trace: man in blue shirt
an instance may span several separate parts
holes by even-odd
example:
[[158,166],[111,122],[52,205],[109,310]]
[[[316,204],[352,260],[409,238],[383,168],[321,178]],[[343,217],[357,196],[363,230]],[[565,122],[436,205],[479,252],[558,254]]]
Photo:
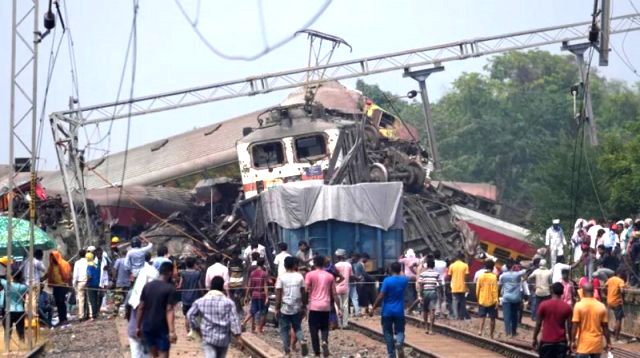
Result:
[[[399,262],[395,262],[390,265],[390,269],[392,276],[386,277],[383,282],[380,292],[375,301],[370,316],[382,300],[382,317],[381,321],[385,340],[387,347],[388,357],[396,357],[396,348],[398,349],[398,358],[404,358],[404,353],[403,349],[405,322],[404,305],[404,294],[409,282],[407,277],[400,274],[401,270],[401,266]],[[394,340],[394,331],[395,333],[395,343]]]
[[156,270],[160,270],[159,269],[162,264],[162,263],[167,262],[172,263],[172,262],[168,257],[168,249],[165,245],[160,245],[157,249],[157,257],[156,257],[152,260],[152,264]]
[[519,318],[518,312],[519,308],[522,303],[522,277],[526,272],[526,270],[515,271],[518,267],[514,262],[510,261],[506,263],[508,271],[502,274],[499,279],[499,285],[501,289],[502,300],[504,319],[505,332],[507,336],[516,336]]

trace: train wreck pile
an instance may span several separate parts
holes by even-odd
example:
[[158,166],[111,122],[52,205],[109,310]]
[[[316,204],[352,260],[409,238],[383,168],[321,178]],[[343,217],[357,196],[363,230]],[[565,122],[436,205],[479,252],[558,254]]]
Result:
[[[374,182],[401,181],[404,186],[403,204],[404,212],[404,242],[406,248],[411,248],[419,254],[438,249],[445,256],[452,256],[463,250],[471,256],[476,255],[477,241],[474,233],[462,222],[456,220],[450,206],[464,201],[441,193],[438,188],[425,183],[429,163],[425,152],[421,147],[415,136],[383,135],[385,127],[381,127],[380,114],[374,117],[361,116],[358,123],[343,131],[330,162],[325,183],[330,184],[354,184],[362,182]],[[403,126],[407,129],[405,133],[411,133],[412,129],[395,117],[395,126]]]
[[[173,256],[193,255],[204,257],[218,251],[228,255],[236,248],[248,245],[249,232],[246,223],[235,214],[237,200],[242,195],[240,183],[236,180],[223,177],[202,180],[191,190],[166,187],[142,186],[126,186],[122,188],[105,188],[88,190],[86,194],[88,213],[77,211],[76,222],[71,222],[70,205],[60,193],[51,192],[38,198],[36,208],[36,224],[57,241],[58,247],[65,255],[72,256],[77,252],[78,246],[85,247],[91,245],[107,246],[110,236],[120,236],[123,240],[120,244],[125,247],[132,236],[140,235],[155,245],[166,245]],[[80,225],[81,232],[86,232],[88,218],[92,235],[76,241],[74,225]],[[28,210],[28,206],[23,205],[24,197],[14,196],[14,203],[18,215],[24,210]],[[75,203],[76,209],[82,206]]]
[[240,183],[232,179],[221,177],[222,178],[200,180],[191,192],[190,207],[186,210],[176,211],[163,220],[154,224],[140,233],[144,239],[157,245],[166,245],[172,255],[179,257],[192,255],[204,257],[214,252],[221,252],[229,256],[237,249],[248,245],[249,232],[246,223],[236,215],[236,202],[241,194]]
[[[455,220],[451,205],[465,201],[440,192],[438,187],[428,185],[427,180],[430,164],[425,151],[420,146],[415,129],[369,102],[366,109],[363,99],[358,110],[344,112],[333,108],[326,108],[320,103],[293,103],[272,109],[259,120],[260,127],[251,130],[238,144],[238,153],[245,187],[255,188],[251,195],[256,195],[270,187],[297,180],[322,179],[326,185],[344,184],[348,185],[370,182],[403,182],[404,246],[420,253],[439,249],[444,256],[453,256],[462,250],[471,255],[476,254],[477,244],[475,234],[462,223]],[[305,151],[313,151],[316,155],[312,158],[301,160],[295,157],[293,165],[284,154],[290,147],[295,156],[300,156],[299,140],[321,135],[328,138],[326,147],[320,146]],[[277,237],[277,230],[270,229],[269,223],[260,223],[265,219],[255,212],[246,220],[256,220],[248,226],[255,229],[255,237],[262,239],[266,245],[273,245]],[[259,211],[260,202],[252,204],[253,211]],[[258,144],[262,146],[258,154],[255,149]],[[305,165],[295,163],[306,161]]]

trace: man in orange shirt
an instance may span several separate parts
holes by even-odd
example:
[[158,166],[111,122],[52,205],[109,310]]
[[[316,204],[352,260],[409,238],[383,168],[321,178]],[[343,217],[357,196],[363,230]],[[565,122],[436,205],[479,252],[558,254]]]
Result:
[[453,301],[453,315],[455,319],[462,320],[467,318],[468,314],[466,310],[466,297],[465,297],[467,289],[466,283],[469,272],[468,266],[464,261],[465,257],[463,252],[459,253],[455,262],[449,266],[448,274],[451,279],[451,289]]
[[[592,283],[587,283],[582,288],[584,297],[574,306],[572,321],[571,347],[572,351],[576,353],[576,358],[599,358],[604,351],[610,351],[611,347],[611,343],[608,326],[607,311],[605,305],[593,298],[594,289]],[[603,346],[603,334],[606,339],[606,346]]]
[[607,289],[607,304],[614,314],[615,319],[614,332],[616,341],[620,341],[619,337],[624,316],[623,303],[623,293],[622,291],[625,286],[626,276],[626,272],[620,271],[618,274],[613,276],[608,279],[605,285]]
[[482,337],[486,316],[490,316],[490,336],[493,340],[495,327],[495,322],[497,315],[498,293],[498,287],[497,276],[492,272],[495,264],[492,259],[487,259],[485,262],[485,266],[486,272],[484,273],[478,278],[476,286],[476,295],[479,306],[478,315],[483,318],[478,335]]

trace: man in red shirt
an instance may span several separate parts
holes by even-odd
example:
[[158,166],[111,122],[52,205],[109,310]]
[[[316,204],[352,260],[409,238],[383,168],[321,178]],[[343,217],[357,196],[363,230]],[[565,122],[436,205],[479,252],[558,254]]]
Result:
[[336,302],[337,298],[335,282],[334,276],[324,270],[324,256],[318,255],[313,258],[314,270],[306,274],[305,279],[305,285],[309,301],[308,306],[309,311],[308,318],[309,328],[312,344],[313,351],[316,356],[320,356],[320,345],[318,333],[320,332],[322,336],[322,350],[325,357],[329,355],[328,343],[329,327],[329,316],[331,309],[331,297]]
[[[539,305],[537,311],[537,317],[533,340],[533,348],[537,349],[541,358],[563,358],[567,357],[568,349],[568,335],[571,331],[571,319],[572,311],[571,306],[562,300],[562,295],[565,287],[560,282],[556,282],[551,286],[552,299],[546,300]],[[538,344],[538,336],[542,327],[542,338]]]
[[243,325],[252,319],[252,332],[255,332],[255,323],[257,320],[258,329],[258,333],[262,334],[266,316],[268,309],[268,284],[269,276],[264,268],[265,259],[261,257],[257,259],[257,267],[251,272],[245,296],[245,304],[251,303],[250,311],[243,322]]

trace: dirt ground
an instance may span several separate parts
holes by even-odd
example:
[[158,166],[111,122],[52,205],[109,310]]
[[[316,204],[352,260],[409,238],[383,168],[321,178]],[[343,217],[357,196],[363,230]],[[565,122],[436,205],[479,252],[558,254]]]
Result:
[[64,328],[55,329],[49,333],[49,341],[42,352],[38,357],[57,358],[81,358],[92,357],[119,358],[123,357],[120,342],[116,325],[114,320],[99,319],[101,320],[89,321],[70,325]]

